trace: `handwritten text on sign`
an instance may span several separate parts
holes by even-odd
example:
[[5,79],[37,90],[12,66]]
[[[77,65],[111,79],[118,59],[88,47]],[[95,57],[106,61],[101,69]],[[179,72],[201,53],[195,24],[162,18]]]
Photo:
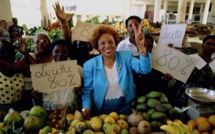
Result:
[[152,56],[152,64],[153,68],[160,71],[164,73],[164,74],[167,73],[171,74],[174,78],[185,83],[187,83],[186,82],[190,75],[197,63],[197,60],[183,53],[178,50],[171,48],[167,46],[162,45],[158,45],[153,51]]
[[76,25],[72,34],[72,39],[75,40],[85,41],[89,41],[89,39],[93,32],[96,27],[100,25],[100,24],[85,23],[80,21],[78,21]]
[[162,25],[160,34],[158,42],[159,45],[166,45],[170,44],[170,43],[174,45],[174,47],[182,47],[182,42],[184,37],[187,24],[169,24],[165,25]]
[[80,84],[81,83],[80,76],[78,73],[77,66],[77,61],[75,60],[72,60],[68,61],[64,61],[51,63],[35,64],[30,66],[31,74],[34,90],[44,91],[51,90],[56,90],[69,88],[74,87],[78,87]]

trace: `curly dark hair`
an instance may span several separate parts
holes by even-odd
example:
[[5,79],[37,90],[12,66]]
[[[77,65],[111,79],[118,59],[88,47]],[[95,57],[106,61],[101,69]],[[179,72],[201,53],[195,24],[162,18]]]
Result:
[[92,35],[89,40],[90,44],[91,42],[92,47],[94,47],[97,51],[98,49],[98,41],[100,38],[102,34],[106,34],[107,33],[112,35],[115,41],[115,43],[117,46],[120,41],[120,38],[118,33],[113,27],[109,26],[100,25],[102,26],[98,26],[94,31]]

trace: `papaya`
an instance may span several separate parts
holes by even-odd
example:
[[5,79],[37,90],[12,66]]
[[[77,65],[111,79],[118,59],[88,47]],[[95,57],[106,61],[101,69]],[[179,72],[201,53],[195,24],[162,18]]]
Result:
[[96,116],[95,116],[91,118],[90,123],[92,129],[96,131],[98,131],[102,128],[103,122],[103,121],[100,117]]
[[94,134],[94,132],[92,130],[88,129],[84,131],[83,134]]
[[115,134],[114,127],[110,124],[105,123],[104,125],[103,123],[103,130],[105,134]]
[[82,133],[84,131],[88,128],[86,123],[82,121],[80,122],[78,122],[75,127],[75,129],[78,133]]

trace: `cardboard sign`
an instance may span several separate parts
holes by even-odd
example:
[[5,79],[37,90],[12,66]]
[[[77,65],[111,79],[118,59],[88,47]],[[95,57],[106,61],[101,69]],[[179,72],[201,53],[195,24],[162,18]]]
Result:
[[164,25],[164,24],[162,25],[160,34],[158,42],[159,45],[166,45],[166,46],[171,43],[172,45],[173,43],[174,47],[180,47],[178,48],[182,47],[182,43],[185,33],[187,24],[185,23],[183,24],[170,24]]
[[72,39],[75,40],[85,41],[88,42],[90,37],[92,34],[94,30],[97,26],[102,25],[100,24],[84,23],[85,22],[78,21],[73,31],[72,32]]
[[80,76],[77,69],[77,61],[75,60],[71,60],[67,61],[64,61],[49,63],[38,64],[30,65],[31,74],[34,90],[38,90],[41,92],[51,90],[56,90],[63,89],[80,86],[81,81]]
[[152,55],[152,64],[153,68],[164,73],[164,74],[168,73],[170,74],[176,79],[185,83],[189,77],[197,63],[197,60],[177,50],[164,45],[159,45],[155,48],[154,49]]

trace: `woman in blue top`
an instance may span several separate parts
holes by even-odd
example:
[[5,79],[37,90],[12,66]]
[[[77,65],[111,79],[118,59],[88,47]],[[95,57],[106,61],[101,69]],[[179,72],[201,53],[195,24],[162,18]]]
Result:
[[93,34],[90,39],[90,42],[93,47],[98,50],[101,54],[92,59],[85,62],[83,69],[84,70],[82,94],[82,115],[85,119],[89,119],[91,115],[92,116],[102,114],[107,114],[114,111],[120,114],[130,114],[131,111],[130,106],[130,102],[134,99],[136,87],[133,81],[132,69],[139,73],[146,74],[150,72],[152,68],[151,61],[151,57],[150,53],[146,52],[146,48],[144,46],[144,37],[142,31],[142,24],[140,24],[139,27],[135,25],[132,26],[135,33],[135,37],[138,49],[141,54],[139,59],[134,57],[130,51],[126,51],[116,52],[116,47],[120,40],[118,34],[114,28],[107,26],[100,26],[95,29]]

